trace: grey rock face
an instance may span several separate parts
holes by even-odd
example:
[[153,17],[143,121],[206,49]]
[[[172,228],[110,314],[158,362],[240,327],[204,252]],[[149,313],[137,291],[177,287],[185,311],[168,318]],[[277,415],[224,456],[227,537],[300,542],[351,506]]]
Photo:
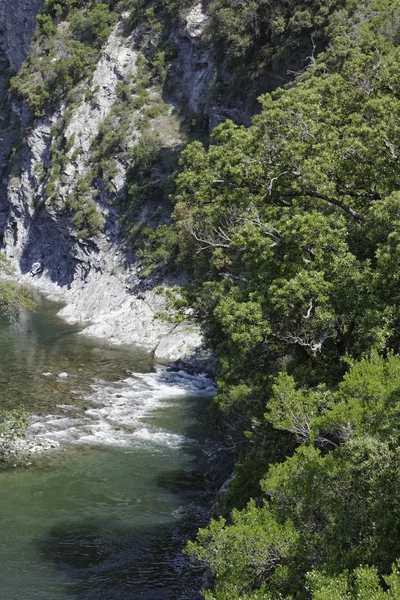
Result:
[[[123,249],[119,233],[117,199],[124,189],[128,164],[116,155],[116,174],[112,181],[113,191],[102,191],[94,200],[105,221],[105,232],[89,239],[80,238],[63,206],[80,178],[85,177],[91,167],[91,148],[101,126],[110,115],[117,101],[118,84],[131,81],[135,76],[139,49],[135,44],[135,38],[123,36],[123,19],[113,30],[104,47],[88,88],[76,104],[63,132],[66,139],[71,141],[67,154],[69,161],[56,181],[57,198],[51,206],[45,194],[46,181],[39,175],[50,162],[52,142],[52,127],[60,121],[68,106],[63,104],[42,119],[34,121],[14,160],[13,176],[0,185],[0,232],[3,236],[3,248],[14,267],[20,281],[36,287],[65,301],[66,305],[59,314],[69,322],[89,323],[84,333],[106,338],[115,343],[133,343],[147,347],[156,357],[174,360],[191,354],[201,343],[200,333],[193,325],[183,324],[176,326],[161,321],[154,316],[163,308],[162,299],[147,288],[138,295],[138,275],[134,257]],[[188,107],[190,113],[208,116],[211,128],[228,118],[243,122],[245,118],[240,107],[218,107],[210,92],[217,71],[207,50],[200,43],[207,18],[204,4],[197,2],[187,16],[185,25],[173,36],[179,51],[171,75],[171,81],[176,89],[168,114],[156,118],[150,127],[158,133],[166,149],[181,147],[184,142],[178,125],[173,125],[175,105]],[[18,69],[28,52],[37,12],[42,8],[44,0],[15,0],[10,11],[10,0],[0,0],[0,48],[14,69]],[[141,114],[132,110],[132,121],[125,144],[130,148],[139,141],[141,133],[135,122]],[[13,139],[12,128],[0,140],[0,156],[6,156]],[[26,115],[23,107],[14,107],[12,126],[24,121]]]
[[208,20],[206,5],[205,1],[200,0],[193,5],[186,17],[186,23],[183,29],[176,32],[175,41],[179,49],[179,74],[176,78],[175,86],[179,96],[178,88],[182,89],[180,101],[187,106],[189,111],[194,114],[208,118],[210,132],[217,126],[228,119],[249,126],[251,122],[249,113],[245,106],[240,102],[231,106],[220,106],[213,96],[213,88],[217,72],[216,67],[205,44],[201,43],[205,27]]
[[[116,221],[118,214],[113,206],[119,189],[125,185],[126,165],[120,163],[118,181],[112,198],[101,197],[98,206],[106,221],[105,233],[89,239],[81,239],[77,236],[68,214],[56,207],[49,207],[45,194],[45,184],[37,174],[49,162],[52,139],[52,125],[60,119],[67,106],[61,106],[57,111],[35,122],[18,154],[19,175],[9,179],[2,202],[6,205],[3,248],[14,267],[18,279],[66,303],[60,314],[66,321],[73,323],[89,323],[83,333],[106,338],[113,343],[134,343],[148,348],[156,357],[173,360],[188,355],[201,344],[201,337],[197,329],[183,325],[177,327],[154,318],[155,314],[163,308],[162,301],[151,291],[143,291],[140,296],[132,292],[132,280],[137,280],[136,267],[120,246]],[[105,45],[91,82],[90,91],[74,110],[65,131],[66,139],[74,139],[67,156],[71,159],[56,186],[60,206],[79,180],[90,167],[91,147],[101,125],[110,113],[117,99],[117,84],[135,75],[137,53],[132,40],[121,35],[121,27],[117,24]],[[141,134],[132,124],[130,144],[136,143]],[[170,144],[177,144],[172,134]]]
[[[0,60],[9,64],[11,70],[17,71],[29,53],[29,48],[36,24],[36,16],[43,7],[44,0],[0,0]],[[9,209],[6,194],[6,187],[3,177],[7,170],[9,153],[17,137],[19,116],[18,111],[14,112],[10,108],[0,115],[0,234],[2,234],[7,222]],[[0,73],[0,95],[8,93],[4,87],[3,77]]]
[[32,36],[34,32],[36,23],[36,15],[43,9],[44,0],[0,0],[0,49],[9,61],[12,69],[17,71],[27,56]]

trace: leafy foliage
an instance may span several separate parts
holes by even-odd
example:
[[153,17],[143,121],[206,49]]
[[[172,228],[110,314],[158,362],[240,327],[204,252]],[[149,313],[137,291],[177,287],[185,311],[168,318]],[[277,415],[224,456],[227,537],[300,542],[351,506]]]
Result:
[[[398,596],[397,566],[389,575],[400,554],[399,539],[398,487],[399,419],[400,415],[398,277],[398,188],[400,133],[396,116],[400,109],[398,66],[397,1],[328,5],[331,44],[291,86],[261,98],[262,111],[247,130],[228,121],[214,131],[209,149],[195,142],[183,154],[175,197],[174,226],[179,247],[178,264],[192,276],[184,296],[203,326],[206,338],[219,360],[219,393],[215,401],[235,425],[242,464],[253,465],[261,481],[259,490],[239,469],[239,482],[244,482],[242,497],[229,494],[240,509],[234,509],[229,519],[215,520],[187,547],[192,556],[208,564],[214,577],[214,590],[203,593],[207,599],[244,598],[394,598]],[[241,3],[241,9],[254,16],[262,7],[277,11],[280,5]],[[272,453],[277,438],[269,435],[271,425],[279,436],[286,453]],[[237,16],[238,28],[256,25]],[[241,54],[240,37],[228,41]],[[250,489],[256,500],[242,504]],[[248,460],[241,444],[248,439]],[[225,18],[237,18],[227,9]]]
[[394,66],[397,60],[397,47],[368,47],[363,51],[361,37],[359,53],[337,72],[324,73],[326,63],[320,63],[293,87],[262,98],[263,111],[249,130],[227,122],[215,130],[209,151],[195,142],[184,152],[182,173],[178,176],[175,215],[180,248],[179,262],[199,282],[197,308],[199,317],[206,321],[207,338],[217,352],[228,356],[240,379],[246,372],[253,382],[255,373],[274,371],[277,361],[289,361],[288,367],[296,370],[296,376],[311,381],[339,380],[346,368],[339,358],[346,352],[358,359],[368,347],[398,347],[396,293],[388,272],[396,273],[395,225],[398,197],[397,187],[399,132],[395,115],[400,108]]
[[340,600],[344,599],[355,600],[359,598],[370,598],[376,600],[396,599],[400,597],[400,590],[399,569],[398,562],[393,566],[391,574],[383,577],[383,584],[375,568],[365,567],[356,569],[352,572],[345,572],[336,577],[329,577],[322,573],[314,572],[310,573],[308,577],[308,586],[312,594],[312,600]]
[[22,287],[10,282],[2,282],[0,285],[0,310],[11,308],[24,308],[31,310],[35,307],[35,303],[30,292],[27,288]]
[[[29,310],[33,310],[36,305],[28,288],[21,286],[9,281],[0,281],[0,311],[23,308]],[[11,273],[9,262],[4,255],[0,253],[0,275],[10,275]]]
[[[335,65],[357,52],[358,40],[360,32],[372,31],[374,36],[379,35],[383,37],[396,35],[398,16],[397,2],[383,0],[364,0],[360,3],[349,0],[329,0],[319,1],[280,0],[273,2],[262,0],[243,2],[239,0],[212,0],[209,9],[209,21],[206,30],[206,42],[210,47],[215,59],[220,66],[220,74],[215,87],[216,96],[222,100],[228,96],[242,95],[245,101],[249,101],[249,91],[255,93],[274,88],[304,71],[308,67],[314,65],[319,54],[328,48]],[[225,76],[228,71],[230,79]]]

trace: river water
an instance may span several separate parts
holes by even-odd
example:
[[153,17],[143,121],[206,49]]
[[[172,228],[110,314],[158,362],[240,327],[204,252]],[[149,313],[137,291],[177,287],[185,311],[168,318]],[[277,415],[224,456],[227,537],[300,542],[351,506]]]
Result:
[[204,489],[207,469],[206,450],[212,448],[207,407],[214,392],[213,383],[205,377],[170,371],[143,352],[129,347],[113,346],[79,335],[79,330],[64,323],[56,317],[57,307],[40,298],[37,311],[0,319],[0,409],[23,404],[31,416],[32,426],[38,436],[59,444],[59,450],[33,458],[31,466],[0,471],[0,598],[6,600],[190,600],[199,598],[200,576],[192,571],[181,551],[184,543],[206,519],[207,493]]

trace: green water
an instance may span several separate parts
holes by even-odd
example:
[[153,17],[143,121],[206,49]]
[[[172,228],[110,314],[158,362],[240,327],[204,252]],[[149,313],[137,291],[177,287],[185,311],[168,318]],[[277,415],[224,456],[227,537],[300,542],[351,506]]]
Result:
[[[53,305],[42,300],[35,315],[24,314],[15,320],[3,319],[0,324],[0,407],[9,407],[22,403],[27,407],[40,434],[61,443],[58,452],[37,457],[29,468],[18,468],[0,472],[0,599],[5,600],[158,600],[187,600],[199,598],[199,576],[193,573],[181,551],[184,542],[206,518],[205,461],[203,449],[209,447],[207,413],[210,395],[202,381],[197,394],[197,381],[180,374],[169,374],[155,365],[147,354],[125,347],[111,347],[84,337],[58,319]],[[62,372],[69,374],[65,379],[57,377]]]

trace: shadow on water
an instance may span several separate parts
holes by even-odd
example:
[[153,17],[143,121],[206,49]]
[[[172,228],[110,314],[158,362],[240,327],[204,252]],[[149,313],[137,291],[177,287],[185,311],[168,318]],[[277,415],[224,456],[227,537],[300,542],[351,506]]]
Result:
[[193,470],[189,471],[181,469],[172,470],[172,471],[160,474],[157,478],[157,482],[160,487],[165,489],[172,493],[177,494],[191,490],[200,491],[204,490],[204,472]]
[[183,538],[195,534],[194,516],[189,513],[183,518],[169,525],[155,526],[143,528],[124,528],[107,531],[109,524],[86,520],[73,524],[66,522],[55,526],[38,544],[42,558],[47,562],[52,561],[63,573],[69,583],[68,588],[75,600],[196,600],[201,597],[197,590],[201,587],[201,577],[191,571],[188,559],[182,554]]
[[[67,580],[69,593],[74,600],[199,600],[203,574],[193,571],[188,558],[181,553],[186,541],[195,537],[198,528],[205,525],[213,494],[208,481],[209,464],[204,449],[212,447],[213,433],[206,407],[210,398],[188,399],[188,410],[184,424],[175,422],[175,426],[167,429],[178,429],[190,443],[186,443],[181,451],[184,456],[183,467],[175,468],[172,460],[170,467],[155,468],[151,478],[154,498],[160,495],[173,496],[175,509],[169,514],[159,515],[145,508],[139,519],[135,517],[120,519],[117,511],[108,518],[84,518],[62,521],[53,526],[50,531],[36,542],[42,561],[55,565]],[[155,412],[164,413],[164,421],[175,418],[172,406]]]

